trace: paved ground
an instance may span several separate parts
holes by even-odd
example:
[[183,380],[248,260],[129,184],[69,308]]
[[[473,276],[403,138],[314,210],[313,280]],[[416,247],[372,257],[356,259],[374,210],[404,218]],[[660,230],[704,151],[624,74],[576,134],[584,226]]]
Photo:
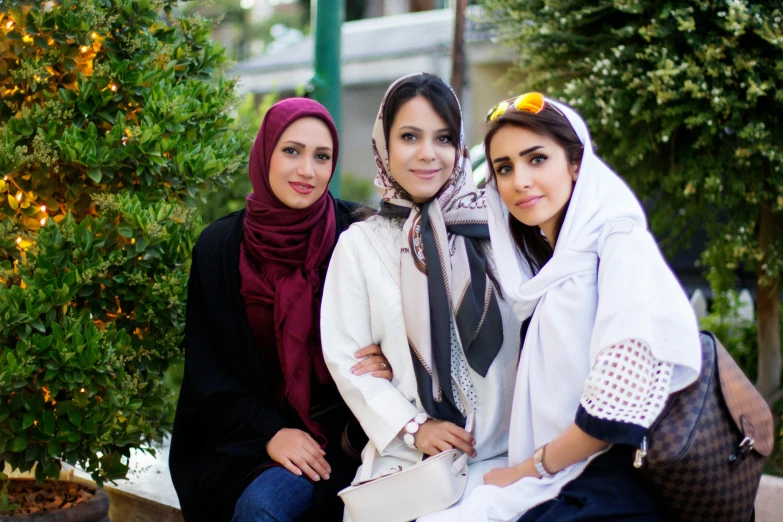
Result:
[[124,491],[179,509],[179,502],[173,485],[168,467],[169,449],[169,439],[166,439],[163,446],[157,451],[154,457],[144,452],[133,450],[133,456],[131,460],[131,472],[128,479],[117,483],[117,488]]

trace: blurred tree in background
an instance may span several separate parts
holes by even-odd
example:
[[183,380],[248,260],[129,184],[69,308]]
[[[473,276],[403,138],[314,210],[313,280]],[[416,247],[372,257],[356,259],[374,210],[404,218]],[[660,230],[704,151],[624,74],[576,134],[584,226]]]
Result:
[[757,387],[767,398],[779,397],[781,380],[780,283],[783,270],[783,74],[783,8],[779,0],[667,0],[598,0],[588,3],[578,0],[483,0],[487,20],[497,25],[500,40],[519,51],[515,72],[524,78],[520,90],[539,90],[573,105],[587,119],[602,157],[624,176],[643,199],[655,202],[651,220],[655,234],[672,248],[687,243],[695,228],[704,227],[709,237],[702,257],[718,311],[728,312],[738,268],[757,274]]
[[[220,190],[209,193],[198,205],[198,209],[203,221],[204,226],[230,213],[244,208],[247,196],[252,192],[252,186],[249,179],[246,162],[242,167],[234,172],[224,187]],[[248,144],[247,156],[267,110],[278,101],[278,94],[270,94],[263,96],[260,103],[256,105],[256,96],[252,94],[247,94],[238,106],[236,114],[237,126],[237,132],[243,133],[243,141]]]

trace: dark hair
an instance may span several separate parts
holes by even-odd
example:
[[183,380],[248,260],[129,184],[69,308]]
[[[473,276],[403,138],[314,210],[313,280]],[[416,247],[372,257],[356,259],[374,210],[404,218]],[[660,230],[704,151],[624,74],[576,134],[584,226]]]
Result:
[[[584,147],[567,118],[558,110],[546,102],[543,108],[538,114],[521,111],[509,108],[489,126],[484,143],[490,179],[495,179],[496,175],[490,154],[490,142],[499,129],[509,125],[527,129],[537,134],[550,138],[565,150],[566,159],[569,165],[580,164]],[[527,226],[509,214],[509,227],[514,241],[534,274],[538,272],[552,256],[554,251],[537,226]],[[560,232],[570,199],[555,229],[555,242]]]
[[460,138],[460,122],[461,114],[458,102],[452,90],[439,77],[426,73],[408,78],[399,83],[389,94],[383,108],[383,129],[386,142],[388,147],[391,128],[398,112],[405,103],[418,96],[422,96],[430,103],[437,114],[443,119],[446,124],[452,139],[456,147]]
[[[435,111],[445,122],[456,148],[460,139],[461,125],[461,112],[459,104],[453,91],[437,76],[425,72],[411,77],[401,82],[389,93],[382,111],[384,136],[388,147],[390,131],[399,109],[408,101],[418,96],[425,98],[431,105]],[[500,285],[493,271],[488,266],[487,274],[502,300],[503,296]],[[486,258],[489,247],[488,242],[480,246]],[[384,215],[384,208],[382,204],[379,214]]]

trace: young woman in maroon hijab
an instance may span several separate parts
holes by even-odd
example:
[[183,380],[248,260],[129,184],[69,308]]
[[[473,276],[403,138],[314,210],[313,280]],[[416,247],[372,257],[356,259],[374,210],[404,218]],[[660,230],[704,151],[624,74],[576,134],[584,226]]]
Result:
[[[244,210],[220,219],[205,229],[194,248],[188,295],[185,374],[172,436],[170,468],[185,519],[189,522],[288,520],[342,520],[342,503],[335,494],[351,481],[359,462],[351,448],[361,448],[367,441],[339,394],[324,364],[319,335],[319,308],[325,272],[339,234],[364,213],[359,205],[334,199],[326,190],[337,163],[338,139],[334,123],[326,109],[315,101],[298,98],[281,101],[268,111],[251,152],[249,170],[253,191]],[[358,351],[355,373],[391,380],[391,368],[376,345]]]

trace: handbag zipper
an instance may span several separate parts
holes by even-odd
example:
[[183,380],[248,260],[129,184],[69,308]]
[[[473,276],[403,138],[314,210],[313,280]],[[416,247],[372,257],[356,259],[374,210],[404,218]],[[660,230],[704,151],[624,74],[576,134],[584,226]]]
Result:
[[647,436],[644,436],[641,443],[641,447],[636,450],[633,464],[636,469],[641,468],[643,464],[644,459],[647,455],[647,448],[648,450],[647,441]]

